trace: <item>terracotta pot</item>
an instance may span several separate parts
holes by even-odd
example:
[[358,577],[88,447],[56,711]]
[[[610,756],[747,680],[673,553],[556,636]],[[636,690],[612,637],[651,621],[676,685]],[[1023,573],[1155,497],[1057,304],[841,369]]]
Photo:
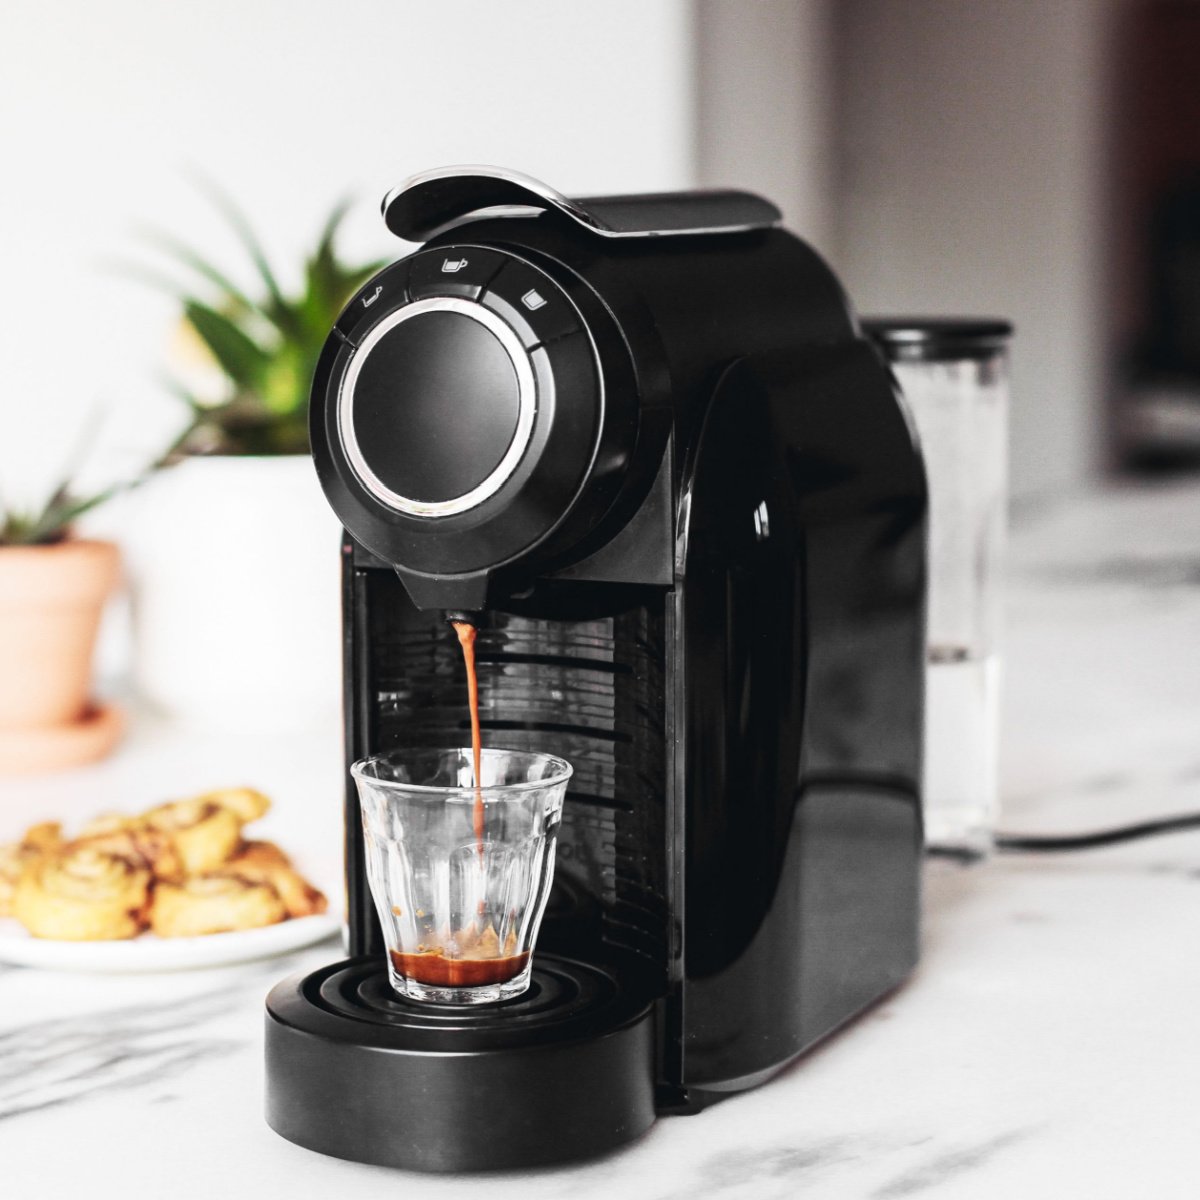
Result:
[[116,545],[104,541],[70,540],[53,546],[0,546],[0,730],[7,731],[70,725],[81,721],[89,707],[92,653],[103,607],[118,579],[119,557]]

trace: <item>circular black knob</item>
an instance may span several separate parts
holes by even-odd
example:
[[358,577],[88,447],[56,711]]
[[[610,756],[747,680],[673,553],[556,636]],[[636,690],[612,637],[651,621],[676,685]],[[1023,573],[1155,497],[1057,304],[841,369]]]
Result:
[[585,284],[552,259],[536,263],[506,247],[446,240],[388,267],[355,296],[326,344],[315,370],[310,425],[313,454],[321,484],[335,511],[357,543],[403,572],[407,582],[428,578],[438,609],[479,606],[484,575],[519,582],[533,569],[565,559],[604,519],[629,472],[630,454],[639,441],[639,391],[627,350],[611,314]]
[[465,512],[491,497],[515,471],[530,442],[536,413],[536,393],[530,357],[511,327],[494,313],[471,300],[437,297],[402,306],[372,328],[356,349],[347,366],[338,400],[339,435],[349,464],[366,490],[392,509],[419,517],[443,517]]

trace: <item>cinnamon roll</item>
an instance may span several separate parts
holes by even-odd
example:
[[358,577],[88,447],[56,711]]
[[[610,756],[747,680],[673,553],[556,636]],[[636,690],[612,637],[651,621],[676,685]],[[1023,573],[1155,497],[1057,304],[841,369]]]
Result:
[[26,866],[33,861],[57,849],[61,842],[61,826],[55,822],[47,822],[32,827],[26,831],[21,840],[0,846],[0,917],[12,915],[12,903],[18,881]]
[[145,825],[169,838],[184,875],[198,874],[217,868],[233,854],[239,842],[242,822],[231,809],[201,797],[161,804],[144,814]]
[[328,905],[326,897],[309,883],[296,871],[287,855],[274,843],[263,841],[246,841],[223,869],[249,881],[267,884],[274,888],[284,903],[289,917],[306,916],[324,912]]
[[220,789],[206,793],[197,798],[201,801],[212,803],[228,809],[245,825],[264,816],[271,806],[270,799],[260,791],[246,787]]
[[163,882],[156,887],[150,914],[150,927],[159,937],[187,937],[262,927],[283,921],[287,914],[282,900],[272,887],[223,872],[214,872],[187,878],[177,883]]
[[30,852],[36,854],[50,853],[62,846],[61,826],[59,822],[44,822],[33,826],[26,830],[21,839],[21,845]]
[[85,843],[74,843],[27,863],[16,885],[12,906],[15,917],[36,937],[63,940],[112,940],[134,937],[144,926],[152,876],[147,867]]
[[86,825],[75,844],[84,845],[120,856],[151,871],[157,879],[174,879],[183,873],[183,864],[172,839],[165,833],[149,824],[145,819],[132,818],[111,814]]
[[78,838],[87,838],[100,836],[127,829],[138,820],[123,813],[113,811],[103,813],[89,820],[79,829]]

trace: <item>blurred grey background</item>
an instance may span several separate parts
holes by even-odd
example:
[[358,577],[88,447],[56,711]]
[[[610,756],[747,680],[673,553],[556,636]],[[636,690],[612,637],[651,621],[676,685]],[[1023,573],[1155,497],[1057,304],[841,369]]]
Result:
[[179,318],[176,305],[113,265],[139,254],[138,230],[149,223],[170,229],[215,258],[242,263],[227,227],[194,185],[196,173],[218,182],[244,207],[286,280],[333,202],[349,190],[361,200],[345,230],[351,254],[398,253],[376,216],[379,196],[407,174],[439,164],[491,162],[524,170],[570,194],[729,185],[759,190],[781,203],[790,226],[831,259],[861,312],[997,314],[1015,321],[1011,472],[1018,501],[1073,491],[1116,466],[1187,455],[1198,405],[1188,358],[1200,257],[1186,174],[1200,163],[1200,5],[1171,0],[609,0],[604,3],[377,0],[210,0],[202,9],[126,0],[9,6],[0,54],[5,184],[0,225],[0,319],[7,372],[0,405],[0,476],[8,490],[44,487],[91,404],[111,404],[105,453],[120,458],[153,451],[183,416],[159,382]]

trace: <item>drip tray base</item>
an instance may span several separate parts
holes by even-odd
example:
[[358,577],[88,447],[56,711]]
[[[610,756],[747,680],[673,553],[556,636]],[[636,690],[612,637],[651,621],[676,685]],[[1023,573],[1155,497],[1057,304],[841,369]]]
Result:
[[467,1008],[417,1003],[395,996],[381,958],[350,959],[281,982],[268,995],[266,1030],[266,1110],[268,1124],[286,1139],[329,1156],[424,1171],[517,1169],[583,1158],[605,1152],[640,1135],[654,1120],[653,1009],[645,997],[631,994],[615,974],[572,960],[538,953],[530,989],[519,998]]

